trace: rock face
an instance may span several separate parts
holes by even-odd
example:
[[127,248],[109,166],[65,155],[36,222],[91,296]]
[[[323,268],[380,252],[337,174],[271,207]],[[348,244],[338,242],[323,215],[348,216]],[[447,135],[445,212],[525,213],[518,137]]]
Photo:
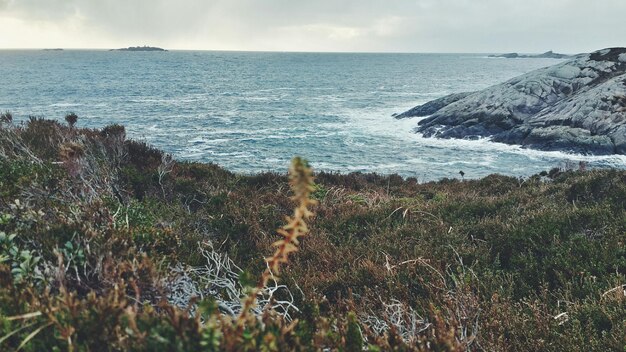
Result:
[[431,101],[423,105],[418,106],[411,109],[401,114],[394,116],[399,119],[409,117],[422,117],[434,114],[446,106],[451,104],[466,97],[473,92],[465,92],[463,93],[458,93],[449,95],[442,98]]
[[519,145],[542,150],[560,150],[588,154],[626,154],[626,48],[612,48],[577,56],[572,60],[553,66],[534,71],[478,92],[453,94],[414,108],[395,117],[404,118],[419,116],[429,116],[419,122],[416,131],[428,137],[471,139],[489,137],[494,141]]

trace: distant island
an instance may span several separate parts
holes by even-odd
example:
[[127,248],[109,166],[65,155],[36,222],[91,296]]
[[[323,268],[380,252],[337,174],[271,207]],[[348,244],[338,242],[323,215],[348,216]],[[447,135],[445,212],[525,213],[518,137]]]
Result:
[[561,59],[565,59],[573,57],[570,55],[555,53],[552,51],[548,51],[542,54],[532,55],[528,55],[515,53],[511,53],[496,55],[490,55],[487,57],[494,58],[544,58]]
[[137,46],[133,47],[124,48],[116,49],[112,49],[109,51],[155,51],[164,52],[169,50],[157,47],[145,46]]
[[47,49],[43,49],[43,51],[62,51],[65,49],[59,48],[45,48]]

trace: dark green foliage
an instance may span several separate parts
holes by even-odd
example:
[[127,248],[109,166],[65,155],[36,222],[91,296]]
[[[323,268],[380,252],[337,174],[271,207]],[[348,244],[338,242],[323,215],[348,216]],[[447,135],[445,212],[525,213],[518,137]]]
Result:
[[13,200],[19,195],[20,191],[35,184],[51,189],[55,189],[58,185],[59,180],[58,178],[61,174],[61,170],[51,165],[43,165],[24,160],[12,161],[0,159],[0,195],[1,199],[8,199]]
[[120,169],[120,178],[126,183],[128,188],[132,191],[133,196],[139,200],[143,200],[146,195],[157,186],[156,177],[156,173],[146,173],[132,165],[126,165]]
[[70,113],[65,116],[65,120],[68,124],[70,128],[73,128],[75,125],[78,119],[78,117],[74,112]]
[[113,124],[111,125],[105,126],[100,132],[101,136],[105,137],[106,138],[113,138],[117,137],[123,139],[125,138],[125,127],[121,125],[117,124]]
[[56,121],[50,120],[46,120],[42,118],[36,118],[31,116],[28,123],[26,124],[26,128],[21,131],[20,135],[22,139],[30,148],[34,153],[42,158],[51,162],[56,161],[59,155],[59,149],[63,141],[62,133],[63,127]]
[[126,142],[129,163],[135,167],[140,171],[146,171],[151,170],[154,172],[159,164],[161,163],[161,159],[163,155],[163,152],[150,146],[144,142],[138,142],[130,140]]
[[363,338],[361,333],[359,324],[355,313],[351,312],[348,315],[348,319],[346,335],[346,352],[359,352],[363,350]]

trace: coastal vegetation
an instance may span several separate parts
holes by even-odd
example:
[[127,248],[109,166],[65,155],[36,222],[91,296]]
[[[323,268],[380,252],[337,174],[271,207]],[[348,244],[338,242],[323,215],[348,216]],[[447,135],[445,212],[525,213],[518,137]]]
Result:
[[313,173],[305,161],[295,158],[290,173],[235,174],[213,164],[179,161],[145,143],[127,139],[123,125],[113,125],[98,129],[79,128],[79,118],[66,119],[71,126],[37,117],[18,125],[7,111],[0,118],[0,350],[49,351],[220,351],[315,351],[319,350],[370,351],[624,351],[626,332],[626,170],[577,170],[558,168],[527,178],[493,175],[477,180],[444,179],[427,183],[397,175]]

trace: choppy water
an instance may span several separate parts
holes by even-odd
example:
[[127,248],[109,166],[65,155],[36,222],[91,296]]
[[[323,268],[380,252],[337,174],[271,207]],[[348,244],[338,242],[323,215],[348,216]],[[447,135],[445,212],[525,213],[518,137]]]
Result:
[[592,157],[526,150],[518,147],[482,141],[442,140],[424,138],[412,132],[417,120],[395,120],[390,115],[450,93],[480,89],[534,69],[560,62],[552,59],[489,59],[482,55],[446,54],[362,54],[206,52],[180,51],[168,52],[48,51],[0,51],[0,110],[10,110],[19,121],[31,115],[60,119],[69,111],[79,114],[79,127],[100,127],[114,123],[125,124],[129,136],[146,141],[183,159],[214,162],[232,170],[247,173],[270,170],[284,171],[292,155],[303,155],[319,170],[395,173],[427,180],[458,176],[461,169],[471,178],[494,173],[513,175],[527,175],[561,165],[567,160],[585,160],[593,166],[626,167],[624,156]]

